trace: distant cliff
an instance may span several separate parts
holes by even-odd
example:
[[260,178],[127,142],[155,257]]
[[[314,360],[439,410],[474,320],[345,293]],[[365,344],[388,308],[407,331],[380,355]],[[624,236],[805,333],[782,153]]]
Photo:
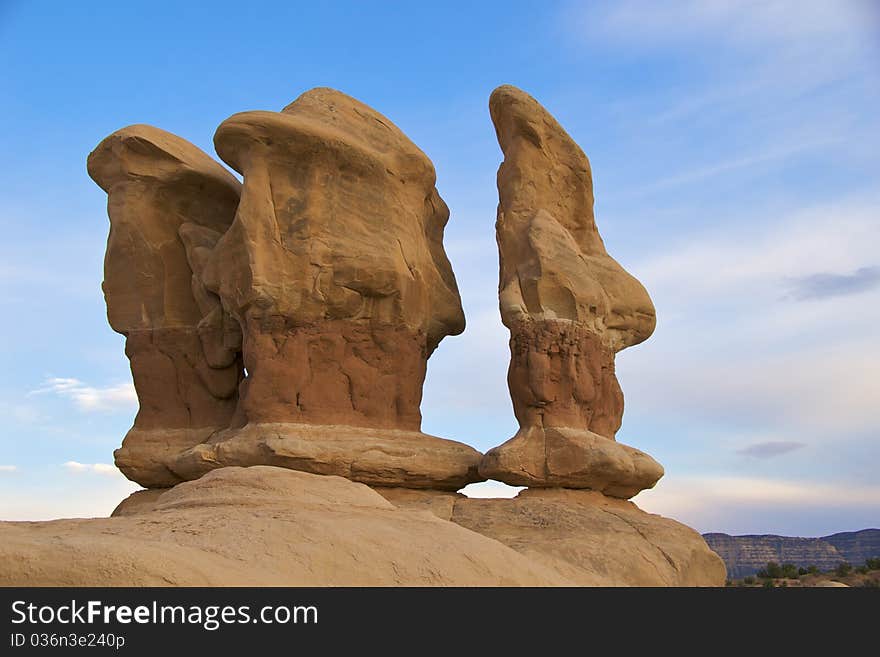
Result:
[[863,564],[866,559],[880,557],[880,529],[867,529],[855,532],[845,532],[823,537],[819,539],[832,545],[844,556],[845,560],[855,566]]
[[792,563],[800,567],[815,565],[821,570],[831,570],[842,562],[848,562],[855,566],[862,565],[867,558],[880,557],[880,529],[867,529],[856,532],[846,532],[819,538],[806,538],[771,535],[753,535],[733,536],[721,533],[704,534],[705,542],[725,561],[729,578],[739,578],[755,574],[770,561],[781,563]]

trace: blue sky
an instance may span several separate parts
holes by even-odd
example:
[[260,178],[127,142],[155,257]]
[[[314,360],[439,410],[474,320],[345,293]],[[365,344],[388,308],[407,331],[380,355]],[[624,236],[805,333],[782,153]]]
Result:
[[[0,299],[5,316],[0,381],[0,518],[27,519],[105,514],[133,487],[108,465],[136,410],[122,339],[107,327],[100,285],[107,228],[104,193],[86,176],[85,156],[105,135],[130,123],[150,123],[175,133],[213,154],[212,133],[226,116],[248,109],[278,110],[312,86],[333,86],[372,105],[399,125],[436,163],[439,189],[453,212],[445,240],[461,291],[469,327],[463,335],[445,340],[430,361],[423,404],[424,430],[486,450],[513,435],[516,427],[506,389],[507,343],[497,312],[497,255],[494,241],[495,173],[501,158],[487,110],[488,94],[500,83],[515,84],[537,96],[582,146],[593,162],[597,221],[610,253],[645,283],[658,308],[658,328],[651,340],[617,357],[627,407],[619,440],[649,451],[668,471],[656,488],[635,498],[640,507],[682,520],[702,531],[757,532],[815,535],[880,525],[880,341],[880,10],[869,2],[642,2],[364,3],[0,2],[0,145],[6,193],[0,200]],[[501,486],[489,484],[475,494],[511,494]]]

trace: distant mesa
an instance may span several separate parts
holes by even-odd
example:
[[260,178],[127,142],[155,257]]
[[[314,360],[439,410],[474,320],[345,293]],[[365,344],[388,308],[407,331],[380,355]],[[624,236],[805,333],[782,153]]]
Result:
[[869,559],[880,558],[880,529],[866,529],[855,532],[844,532],[818,538],[808,538],[771,535],[751,535],[733,536],[721,533],[708,533],[703,535],[708,544],[725,562],[729,577],[738,578],[754,575],[769,562],[781,564],[790,563],[803,568],[815,566],[822,571],[834,570],[841,562],[859,566]]

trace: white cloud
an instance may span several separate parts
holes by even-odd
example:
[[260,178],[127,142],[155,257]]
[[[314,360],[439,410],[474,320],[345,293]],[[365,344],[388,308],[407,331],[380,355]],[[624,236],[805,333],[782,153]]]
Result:
[[616,35],[625,35],[638,42],[663,45],[677,43],[684,39],[716,43],[720,40],[739,46],[759,44],[782,46],[807,39],[822,40],[868,33],[863,21],[870,9],[867,2],[852,1],[830,2],[823,0],[673,0],[659,3],[648,0],[620,0],[610,4],[608,9],[602,16],[601,27]]
[[63,464],[68,471],[78,473],[93,473],[117,477],[123,477],[120,471],[113,465],[101,463],[87,464],[74,461],[69,461]]
[[128,409],[137,406],[137,396],[133,383],[122,383],[106,387],[96,387],[90,386],[75,378],[52,377],[45,380],[43,388],[31,391],[30,395],[50,393],[72,400],[79,409],[87,412],[96,411],[110,411]]
[[13,465],[0,465],[0,473],[6,473],[15,472],[18,470],[17,466]]

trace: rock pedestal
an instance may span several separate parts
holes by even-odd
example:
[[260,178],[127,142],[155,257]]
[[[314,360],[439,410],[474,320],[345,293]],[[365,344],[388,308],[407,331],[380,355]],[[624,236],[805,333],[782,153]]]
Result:
[[515,87],[501,86],[490,98],[490,112],[505,159],[498,171],[499,202],[496,229],[501,264],[499,293],[502,321],[510,330],[511,360],[507,380],[520,430],[511,440],[487,452],[480,466],[481,475],[517,486],[587,488],[625,499],[652,485],[663,475],[663,468],[647,454],[614,441],[623,415],[623,396],[614,371],[615,353],[649,338],[655,326],[654,306],[642,285],[607,254],[594,220],[591,169],[586,155],[556,121],[535,99]]

